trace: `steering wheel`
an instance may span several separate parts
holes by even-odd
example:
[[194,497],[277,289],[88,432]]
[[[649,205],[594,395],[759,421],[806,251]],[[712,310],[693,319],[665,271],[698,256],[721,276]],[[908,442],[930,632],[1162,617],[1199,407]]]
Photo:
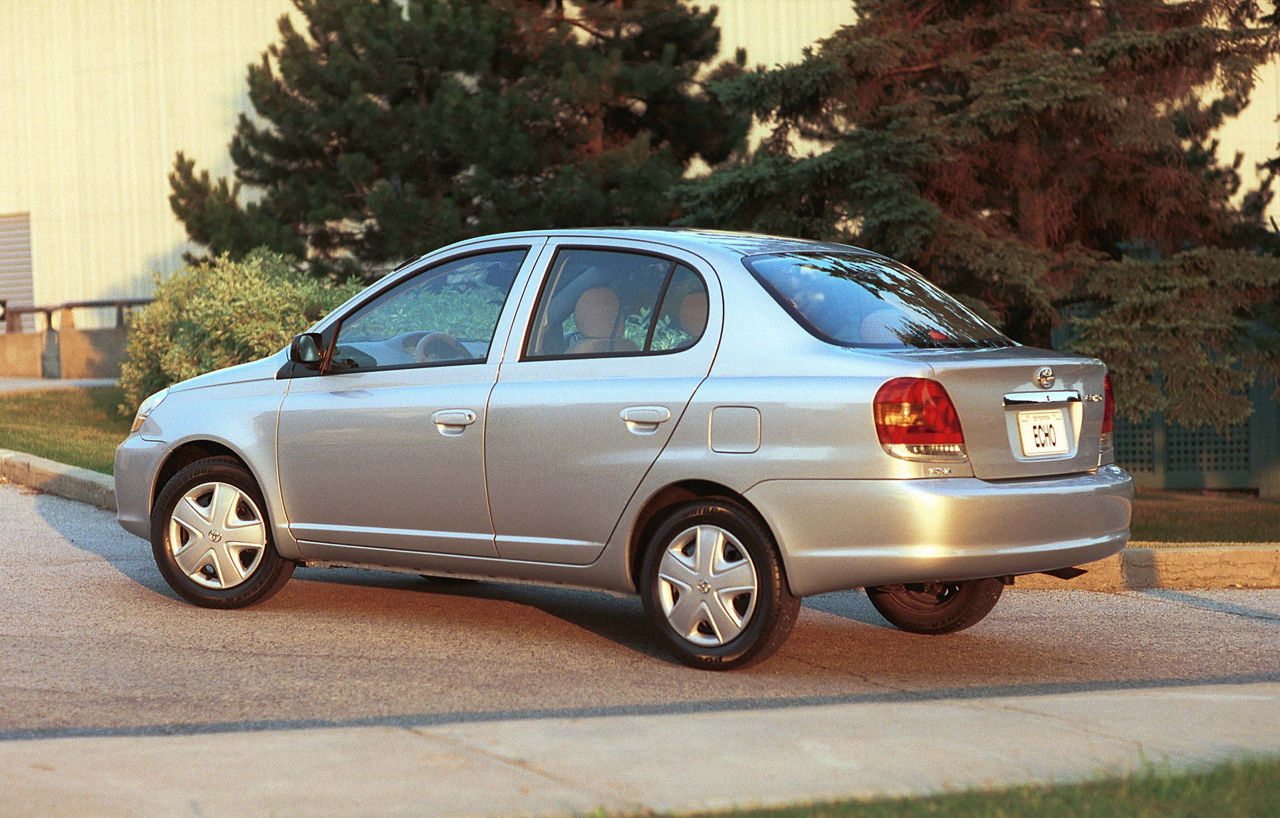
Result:
[[417,344],[421,339],[429,333],[428,331],[411,331],[400,334],[391,339],[386,342],[408,354],[413,354]]
[[416,344],[413,351],[415,359],[421,362],[434,362],[464,360],[472,360],[473,356],[462,343],[452,336],[442,332],[427,332]]

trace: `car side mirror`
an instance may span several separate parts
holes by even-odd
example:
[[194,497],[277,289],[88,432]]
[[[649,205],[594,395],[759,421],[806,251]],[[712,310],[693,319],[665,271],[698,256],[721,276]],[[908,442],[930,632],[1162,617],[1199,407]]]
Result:
[[289,357],[291,362],[308,368],[315,369],[319,367],[321,360],[322,336],[318,333],[302,333],[293,338],[290,346]]

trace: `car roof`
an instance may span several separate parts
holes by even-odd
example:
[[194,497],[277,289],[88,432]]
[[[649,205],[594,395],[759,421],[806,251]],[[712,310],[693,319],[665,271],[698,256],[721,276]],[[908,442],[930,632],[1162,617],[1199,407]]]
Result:
[[858,253],[874,256],[879,254],[849,245],[789,237],[776,236],[754,233],[678,227],[601,227],[595,228],[535,230],[486,235],[462,242],[454,246],[462,246],[473,241],[528,237],[609,239],[616,238],[642,240],[679,247],[695,252],[706,250],[735,253],[744,256],[767,253],[790,252],[811,252],[821,250]]

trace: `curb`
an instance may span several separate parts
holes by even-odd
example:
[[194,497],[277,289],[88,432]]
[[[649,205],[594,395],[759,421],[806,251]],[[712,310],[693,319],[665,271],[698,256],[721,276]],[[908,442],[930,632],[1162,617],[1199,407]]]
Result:
[[1112,557],[1079,566],[1088,573],[1071,580],[1064,580],[1042,574],[1019,576],[1014,587],[1021,589],[1044,590],[1084,590],[1110,592],[1128,590],[1156,589],[1197,590],[1213,589],[1280,588],[1280,544],[1179,544],[1175,547],[1154,547],[1146,542],[1128,546]]
[[24,453],[0,449],[0,477],[38,490],[113,511],[117,510],[113,477],[86,469],[68,465]]
[[[1280,544],[1179,544],[1175,547],[1163,547],[1150,543],[1133,543],[1112,557],[1080,566],[1088,572],[1070,581],[1040,574],[1017,577],[1015,588],[1034,590],[1084,590],[1108,592],[1157,588],[1183,590],[1246,588],[1280,588]],[[29,487],[112,511],[117,510],[113,478],[93,471],[14,451],[0,449],[0,477]]]

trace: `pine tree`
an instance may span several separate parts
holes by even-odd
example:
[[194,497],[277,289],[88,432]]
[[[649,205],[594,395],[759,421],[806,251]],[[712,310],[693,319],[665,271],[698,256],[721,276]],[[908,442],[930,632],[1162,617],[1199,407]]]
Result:
[[249,96],[258,117],[241,116],[230,146],[237,181],[213,180],[180,152],[171,177],[171,206],[195,242],[239,258],[259,244],[298,256],[317,274],[374,276],[392,262],[465,237],[503,230],[539,227],[668,223],[675,211],[668,192],[695,157],[717,164],[742,144],[750,118],[728,110],[706,91],[704,82],[736,74],[739,65],[726,62],[702,75],[720,48],[715,13],[661,0],[586,0],[570,4],[523,0],[293,0],[307,26],[297,31],[288,16],[279,20],[280,39],[248,72]]
[[1216,157],[1212,130],[1246,103],[1257,65],[1280,52],[1280,31],[1247,0],[856,0],[857,22],[821,41],[796,64],[742,75],[717,86],[722,100],[748,108],[772,126],[772,133],[749,160],[694,181],[683,190],[684,223],[761,230],[852,241],[901,258],[987,313],[1017,340],[1046,346],[1062,305],[1088,300],[1097,313],[1078,327],[1077,348],[1105,357],[1116,371],[1122,406],[1131,417],[1162,409],[1175,422],[1227,424],[1249,410],[1232,397],[1263,367],[1280,372],[1277,356],[1259,354],[1255,328],[1280,283],[1279,263],[1231,252],[1245,215],[1230,203],[1236,174]]

